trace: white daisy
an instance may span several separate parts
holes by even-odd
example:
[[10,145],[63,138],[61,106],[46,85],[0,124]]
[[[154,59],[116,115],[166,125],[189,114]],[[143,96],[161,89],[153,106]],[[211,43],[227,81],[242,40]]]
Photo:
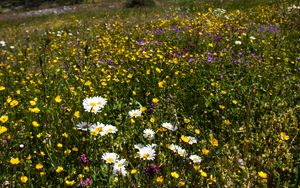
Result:
[[195,144],[197,143],[197,139],[195,137],[189,136],[188,137],[188,142],[190,145]]
[[102,108],[106,105],[107,101],[103,98],[99,96],[100,97],[96,96],[98,97],[93,97],[84,99],[83,102],[83,106],[85,110],[85,111],[90,112],[92,112],[96,114],[96,113],[100,112]]
[[126,159],[120,159],[122,160],[117,160],[114,164],[113,169],[113,173],[117,175],[119,175],[126,176],[127,174],[126,168],[124,167],[128,164],[127,163]]
[[177,130],[177,126],[175,126],[170,123],[166,122],[167,123],[163,123],[162,126],[163,127],[170,130],[174,131]]
[[179,146],[177,146],[176,149],[178,154],[182,157],[186,157],[187,155],[187,154],[186,150]]
[[0,41],[0,45],[3,47],[6,46],[6,42],[4,41]]
[[119,167],[115,165],[114,164],[113,170],[113,174],[118,175],[126,176],[127,175],[127,171],[125,167],[124,166],[120,167]]
[[114,153],[111,153],[107,152],[102,155],[102,159],[108,164],[112,164],[116,162],[118,158],[118,154]]
[[192,163],[200,163],[202,160],[200,156],[196,155],[192,155],[188,158],[190,159],[194,162]]
[[111,125],[105,125],[103,128],[103,134],[105,135],[111,133],[116,133],[118,130],[115,126]]
[[172,144],[167,147],[175,153],[179,153],[177,154],[180,155],[182,157],[186,157],[187,155],[187,153],[185,149],[184,150],[181,146],[174,144]]
[[155,133],[152,129],[145,129],[143,132],[144,139],[145,138],[147,139],[150,140],[154,139]]
[[88,131],[92,125],[90,123],[86,122],[81,122],[75,126],[78,128],[76,129],[84,131]]
[[99,135],[104,135],[104,130],[103,130],[105,126],[103,123],[101,123],[97,122],[97,124],[93,124],[90,129],[90,131],[92,135],[96,135],[101,134]]
[[141,159],[146,160],[154,160],[155,158],[155,150],[151,147],[147,146],[142,148],[141,148],[138,153]]
[[136,117],[134,118],[141,116],[142,112],[139,110],[132,110],[130,111],[129,112],[129,116],[132,117]]

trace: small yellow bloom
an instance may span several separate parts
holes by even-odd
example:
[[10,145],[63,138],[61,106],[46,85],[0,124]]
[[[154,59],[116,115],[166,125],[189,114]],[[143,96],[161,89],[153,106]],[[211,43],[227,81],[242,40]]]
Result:
[[84,175],[83,174],[79,174],[78,177],[79,179],[83,179],[84,177]]
[[37,103],[33,100],[29,101],[29,102],[31,106],[35,106],[36,104]]
[[151,123],[154,123],[155,122],[155,118],[153,117],[151,117],[150,120]]
[[8,130],[7,129],[7,128],[3,126],[0,126],[0,135]]
[[223,90],[220,92],[220,93],[224,95],[225,94],[227,94],[227,92]]
[[217,181],[216,177],[215,177],[211,175],[210,174],[209,183],[207,184],[212,184],[217,182]]
[[46,154],[42,151],[41,150],[40,154],[43,158]]
[[78,148],[77,147],[73,147],[72,150],[72,151],[76,151],[74,152],[78,151]]
[[58,143],[57,146],[58,148],[62,148],[64,146],[60,143]]
[[152,101],[154,104],[158,103],[159,101],[159,99],[157,98],[153,98]]
[[190,120],[188,118],[184,118],[184,123],[186,123],[186,124],[190,123]]
[[232,100],[232,103],[236,105],[237,103],[238,105],[238,101],[236,100]]
[[10,163],[13,165],[17,165],[21,162],[20,161],[18,157],[14,158],[12,158],[10,159]]
[[198,134],[200,134],[200,129],[195,129],[195,133]]
[[16,100],[12,100],[10,103],[11,107],[14,107],[18,105],[20,103]]
[[164,179],[163,176],[160,176],[156,178],[156,182],[161,185],[164,183]]
[[209,153],[209,149],[208,151],[205,147],[204,149],[203,147],[202,152],[204,155],[208,155]]
[[90,86],[92,83],[90,81],[86,81],[85,84],[86,86]]
[[267,179],[267,173],[266,173],[262,171],[261,170],[258,174],[260,178]]
[[64,151],[65,156],[66,155],[69,155],[71,152],[72,151],[68,149]]
[[227,120],[223,120],[223,123],[228,126],[228,125],[232,125],[231,124],[230,120],[226,119]]
[[12,101],[12,98],[9,96],[8,95],[6,102],[9,103]]
[[285,134],[287,133],[283,132],[280,132],[280,136],[282,140],[289,140],[289,136]]
[[185,142],[189,142],[189,140],[188,136],[182,135],[181,138],[181,140]]
[[4,122],[8,121],[8,119],[9,119],[7,115],[3,115],[0,117],[0,121],[3,123],[6,123]]
[[36,164],[35,168],[38,170],[42,169],[43,167],[44,166],[40,163]]
[[84,168],[82,168],[86,171],[89,171],[89,167],[88,166],[84,166]]
[[38,122],[34,121],[32,122],[32,126],[36,128],[40,126],[40,124]]
[[137,173],[137,170],[136,169],[132,169],[130,173],[133,174],[133,175]]
[[158,81],[158,86],[159,88],[163,88],[165,83],[167,82],[165,81],[160,81],[159,83]]
[[68,138],[68,135],[65,131],[62,135],[63,137]]
[[5,87],[4,86],[0,86],[0,91],[6,90],[5,89]]
[[185,186],[185,182],[184,181],[180,181],[178,184],[179,187],[184,187]]
[[156,72],[161,73],[161,69],[157,67],[155,68]]
[[201,176],[206,177],[207,177],[207,173],[202,170],[199,170]]
[[80,112],[79,111],[75,111],[74,116],[77,118],[81,117],[80,116]]
[[176,172],[171,172],[171,176],[176,179],[179,178],[179,174]]
[[34,108],[29,108],[28,110],[33,113],[39,113],[40,111],[40,109],[36,107]]
[[68,180],[65,181],[66,186],[73,186],[75,183],[75,181],[73,180],[70,181]]
[[58,103],[60,103],[62,100],[60,95],[58,95],[57,97],[56,95],[55,101]]
[[64,170],[62,166],[58,166],[56,170],[55,169],[56,173],[60,173]]
[[142,112],[144,112],[148,109],[145,107],[141,107],[140,110]]
[[210,141],[210,142],[212,145],[217,147],[218,145],[218,140],[214,138],[213,137]]
[[225,109],[225,106],[223,105],[219,105],[219,107],[221,110]]
[[42,177],[46,175],[46,172],[40,172],[40,176]]
[[28,180],[27,176],[21,176],[20,179],[22,183],[26,183]]

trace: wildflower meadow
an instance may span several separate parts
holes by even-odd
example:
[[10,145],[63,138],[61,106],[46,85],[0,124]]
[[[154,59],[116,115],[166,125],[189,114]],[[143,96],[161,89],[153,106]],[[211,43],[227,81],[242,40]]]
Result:
[[264,0],[252,6],[233,6],[238,0],[219,3],[212,1],[188,1],[179,0],[152,7],[118,8],[96,8],[91,10],[44,16],[12,21],[0,21],[0,187],[209,187],[300,187],[300,141],[299,137],[300,99],[300,4],[292,1],[272,1]]

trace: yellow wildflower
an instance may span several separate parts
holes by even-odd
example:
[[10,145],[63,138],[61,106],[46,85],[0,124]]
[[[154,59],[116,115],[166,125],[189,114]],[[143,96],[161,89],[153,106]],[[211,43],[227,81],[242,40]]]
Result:
[[223,120],[223,123],[228,126],[228,125],[232,125],[231,124],[230,120],[226,119],[227,120]]
[[76,183],[75,182],[74,180],[68,181],[70,180],[66,180],[65,183],[67,186],[72,186]]
[[10,159],[10,163],[13,165],[17,165],[21,162],[20,161],[18,157],[14,158],[12,158]]
[[189,140],[188,136],[182,135],[181,138],[181,140],[185,142],[189,142]]
[[42,169],[43,167],[44,166],[40,163],[36,164],[35,168],[38,170]]
[[81,117],[80,116],[80,112],[79,111],[75,111],[74,116],[77,118]]
[[289,136],[285,134],[287,133],[283,132],[280,132],[280,136],[282,140],[289,140]]
[[218,145],[218,140],[214,138],[213,137],[210,141],[210,142],[212,145],[217,147]]
[[40,124],[38,122],[34,121],[32,122],[32,126],[36,128],[40,126]]
[[151,123],[154,123],[155,122],[155,118],[153,117],[151,117],[150,120]]
[[204,149],[203,147],[202,152],[204,155],[208,155],[209,153],[209,149],[208,151],[205,147]]
[[64,170],[62,166],[58,166],[56,170],[55,169],[56,173],[60,173]]
[[136,169],[132,169],[130,173],[132,174],[136,174],[137,172],[137,170]]
[[201,176],[206,177],[207,177],[207,173],[202,170],[199,170]]
[[28,180],[27,176],[21,176],[20,179],[22,183],[26,183]]
[[9,119],[7,115],[3,115],[0,117],[0,121],[3,123],[6,123],[4,122],[8,121],[8,119]]
[[266,173],[262,171],[261,170],[258,174],[260,178],[267,179],[267,173]]
[[152,102],[156,104],[157,102],[158,104],[159,100],[158,98],[154,98],[153,97]]
[[179,178],[179,174],[176,172],[171,172],[171,176],[176,179]]
[[16,100],[12,100],[10,103],[11,107],[14,107],[18,105],[20,103]]
[[190,120],[188,118],[184,118],[184,123],[186,123],[186,124],[190,123]]
[[35,106],[36,104],[37,103],[33,100],[29,101],[29,102],[31,106]]
[[141,108],[140,106],[140,111],[143,112],[144,112],[148,109],[147,108],[142,106]]
[[163,176],[160,176],[156,178],[156,182],[161,185],[164,183],[164,179]]
[[0,135],[8,130],[7,129],[7,128],[3,126],[0,126]]
[[185,186],[185,182],[184,181],[180,181],[178,184],[179,187],[184,187]]
[[5,89],[5,87],[4,86],[0,86],[0,91],[6,90]]
[[60,95],[58,95],[57,97],[56,95],[55,101],[58,103],[60,103],[62,100]]
[[237,103],[238,105],[238,101],[236,100],[232,100],[232,103],[236,105]]

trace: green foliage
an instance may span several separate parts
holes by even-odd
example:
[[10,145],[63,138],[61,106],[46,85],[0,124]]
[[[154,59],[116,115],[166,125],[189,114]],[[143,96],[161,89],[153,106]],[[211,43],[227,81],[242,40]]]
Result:
[[[299,149],[300,91],[299,78],[300,64],[298,35],[300,30],[296,24],[299,9],[285,1],[284,8],[270,3],[239,10],[225,10],[211,4],[203,4],[201,11],[188,6],[179,8],[174,4],[168,9],[112,9],[99,9],[73,14],[35,18],[29,21],[1,24],[0,53],[0,149],[0,186],[48,187],[81,186],[91,183],[90,187],[104,186],[115,187],[292,187],[299,185]],[[128,162],[123,164],[128,175],[113,172],[114,167],[103,155],[112,151]],[[136,144],[148,145],[157,144],[147,148],[156,151],[153,160],[147,160],[153,153],[142,155]],[[95,96],[105,97],[107,103],[95,101],[82,104],[85,100]],[[89,131],[77,128],[83,121],[92,124]],[[104,133],[108,124],[115,126],[119,130]],[[145,136],[145,129],[153,129],[154,139]],[[130,114],[131,110],[140,110],[141,114],[136,117]],[[198,163],[192,155],[200,156],[202,160]],[[172,127],[164,127],[168,121]],[[86,105],[94,106],[87,110]],[[99,109],[96,113],[90,112]]]

